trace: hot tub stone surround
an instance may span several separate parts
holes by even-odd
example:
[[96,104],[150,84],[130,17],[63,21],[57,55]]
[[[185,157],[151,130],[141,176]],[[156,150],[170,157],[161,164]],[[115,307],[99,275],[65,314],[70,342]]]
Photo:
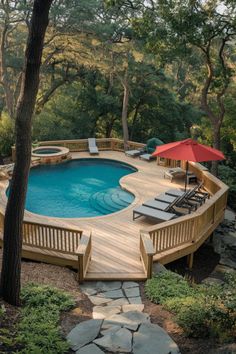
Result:
[[[39,163],[42,164],[53,164],[58,163],[72,159],[71,158],[71,157],[69,149],[65,147],[55,146],[37,146],[39,147],[33,149],[32,154],[32,158],[37,159],[39,159]],[[45,154],[36,154],[38,153],[34,151],[38,149],[42,150],[43,149],[47,150],[50,149],[55,149],[59,151],[57,152],[56,152]]]

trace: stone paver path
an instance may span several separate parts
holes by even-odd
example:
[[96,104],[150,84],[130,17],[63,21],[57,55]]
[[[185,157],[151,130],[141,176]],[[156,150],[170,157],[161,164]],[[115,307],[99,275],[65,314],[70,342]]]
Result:
[[140,294],[140,288],[138,283],[129,281],[125,282],[116,281],[112,282],[87,282],[81,286],[82,292],[87,295],[90,300],[93,304],[93,319],[86,321],[80,323],[72,329],[67,338],[71,348],[76,354],[100,354],[109,352],[116,353],[151,354],[180,354],[178,347],[170,337],[160,326],[151,323],[149,315],[143,312],[144,308]]

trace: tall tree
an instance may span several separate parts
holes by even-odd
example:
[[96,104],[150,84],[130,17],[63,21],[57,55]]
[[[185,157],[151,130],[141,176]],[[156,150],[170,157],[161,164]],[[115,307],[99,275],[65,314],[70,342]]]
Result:
[[[164,44],[166,49],[164,53],[166,58],[171,59],[171,52],[174,61],[173,53],[180,57],[189,56],[192,51],[200,58],[200,66],[196,76],[199,88],[199,105],[211,124],[212,130],[212,139],[213,145],[216,149],[220,149],[220,132],[225,114],[225,107],[224,100],[232,78],[232,67],[230,64],[230,49],[233,41],[236,35],[236,6],[235,1],[226,1],[211,0],[207,1],[195,0],[188,0],[184,1],[178,0],[161,0],[147,2],[151,6],[144,8],[143,23],[143,28],[147,30],[149,34],[148,39],[149,48],[156,52],[160,51],[160,43]],[[217,175],[217,162],[212,164],[212,172]]]
[[39,76],[43,47],[45,34],[48,24],[50,7],[53,0],[34,0],[33,9],[30,25],[28,39],[25,54],[25,66],[21,82],[21,88],[16,110],[16,160],[12,178],[11,189],[5,213],[4,232],[3,258],[2,267],[0,289],[0,293],[4,300],[13,305],[20,305],[20,284],[21,262],[22,236],[22,228],[28,177],[31,158],[31,124],[39,83]]

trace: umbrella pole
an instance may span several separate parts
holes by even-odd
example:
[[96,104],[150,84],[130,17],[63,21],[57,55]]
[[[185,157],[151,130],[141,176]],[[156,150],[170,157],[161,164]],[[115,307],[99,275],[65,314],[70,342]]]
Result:
[[188,169],[188,165],[189,165],[187,160],[186,164],[186,168],[185,181],[185,193],[187,188],[187,183]]

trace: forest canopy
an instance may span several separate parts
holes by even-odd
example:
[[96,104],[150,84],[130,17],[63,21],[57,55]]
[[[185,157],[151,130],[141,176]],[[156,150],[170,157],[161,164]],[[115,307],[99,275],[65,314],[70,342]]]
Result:
[[[156,1],[124,0],[110,1],[94,0],[66,1],[58,0],[53,2],[45,41],[40,84],[33,121],[33,140],[68,139],[86,138],[91,136],[102,137],[124,137],[124,118],[127,122],[127,135],[129,139],[145,143],[149,138],[157,137],[165,142],[182,139],[191,136],[223,150],[228,158],[227,164],[233,169],[235,165],[236,130],[234,117],[236,110],[235,60],[236,12],[236,1],[195,1],[163,0]],[[1,1],[0,10],[1,43],[0,64],[0,152],[2,156],[10,155],[10,147],[14,142],[13,124],[16,104],[18,98],[24,60],[24,51],[33,1]]]

